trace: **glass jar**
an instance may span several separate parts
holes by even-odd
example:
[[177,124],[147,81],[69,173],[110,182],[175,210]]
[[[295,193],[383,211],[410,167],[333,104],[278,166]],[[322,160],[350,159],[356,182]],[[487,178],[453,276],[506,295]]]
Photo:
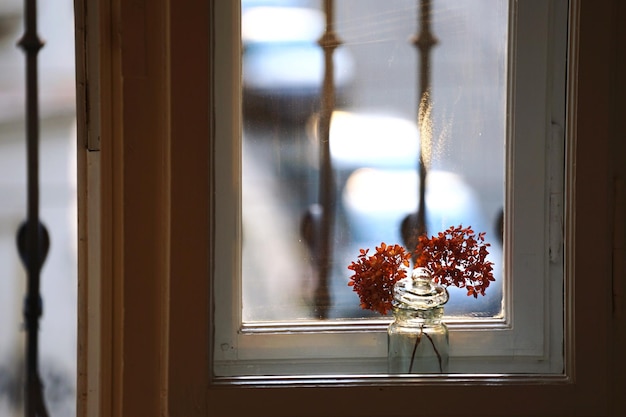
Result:
[[415,268],[410,276],[397,282],[394,287],[393,315],[394,320],[388,328],[388,369],[391,374],[447,373],[449,353],[449,342],[447,326],[443,323],[442,318],[444,310],[443,306],[448,300],[449,296],[446,288],[433,282],[427,270],[423,268]]

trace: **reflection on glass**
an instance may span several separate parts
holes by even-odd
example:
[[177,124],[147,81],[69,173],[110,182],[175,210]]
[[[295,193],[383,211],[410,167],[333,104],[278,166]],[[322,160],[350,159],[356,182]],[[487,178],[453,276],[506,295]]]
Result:
[[[322,8],[320,1],[242,1],[243,83],[243,111],[242,208],[243,242],[243,321],[315,319],[313,293],[317,283],[316,265],[302,226],[303,213],[318,206],[319,171],[317,122],[324,69],[323,54],[317,42],[324,30]],[[333,56],[337,97],[329,137],[336,192],[336,211],[332,237],[334,250],[329,288],[331,296],[330,319],[370,317],[370,313],[360,309],[358,298],[347,285],[350,272],[347,268],[360,249],[386,243],[401,243],[400,222],[418,206],[420,131],[418,124],[419,52],[410,40],[418,31],[419,1],[395,0],[391,1],[335,0],[336,31],[342,43]],[[434,234],[458,223],[486,233],[497,280],[485,298],[478,301],[452,294],[445,314],[466,317],[493,317],[501,314],[503,267],[499,221],[504,205],[506,69],[508,1],[487,1],[439,0],[432,3],[431,29],[439,42],[431,50],[428,168],[425,203],[427,233]],[[267,15],[301,24],[283,25],[271,19],[257,17]],[[292,37],[275,36],[277,27],[282,34],[293,30]]]

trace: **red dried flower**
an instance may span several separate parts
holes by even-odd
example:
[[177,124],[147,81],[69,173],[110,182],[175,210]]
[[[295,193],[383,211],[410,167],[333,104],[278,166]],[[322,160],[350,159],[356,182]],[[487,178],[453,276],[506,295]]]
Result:
[[485,232],[476,235],[470,226],[466,228],[453,226],[435,236],[428,238],[423,235],[419,237],[419,241],[415,252],[417,256],[416,267],[425,267],[431,274],[434,281],[445,286],[453,285],[458,287],[467,289],[467,295],[477,298],[478,294],[485,296],[485,291],[491,281],[495,281],[493,274],[493,262],[487,261],[489,243],[484,242]]
[[357,261],[347,267],[355,272],[348,285],[353,287],[353,291],[357,292],[360,298],[362,308],[377,311],[384,316],[391,309],[393,297],[393,286],[399,280],[406,277],[406,270],[409,266],[411,254],[399,245],[387,245],[383,242],[380,247],[376,247],[376,253],[370,256],[367,255],[369,250],[360,249],[360,254]]
[[[417,257],[415,267],[425,267],[431,274],[433,281],[446,287],[451,285],[467,289],[467,295],[477,297],[484,294],[491,281],[495,281],[493,274],[493,263],[487,260],[489,243],[485,243],[485,233],[475,234],[471,227],[452,227],[430,238],[424,235],[420,236],[415,253]],[[368,256],[368,250],[360,249],[358,260],[347,267],[354,272],[348,284],[359,295],[362,308],[373,310],[385,315],[392,307],[394,284],[399,280],[406,277],[411,254],[399,245],[387,245],[383,242],[374,255]]]

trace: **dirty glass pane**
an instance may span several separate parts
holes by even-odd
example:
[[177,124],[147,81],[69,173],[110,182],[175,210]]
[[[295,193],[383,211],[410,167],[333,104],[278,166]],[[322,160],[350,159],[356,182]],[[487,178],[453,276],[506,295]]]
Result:
[[[53,416],[74,416],[76,399],[76,179],[74,56],[73,1],[66,0],[51,2],[39,2],[38,34],[45,43],[39,54],[40,132],[40,215],[50,234],[51,246],[41,273],[41,292],[43,300],[43,315],[40,322],[39,367],[45,390],[44,395],[49,414]],[[3,0],[0,4],[0,417],[24,416],[23,406],[25,346],[25,333],[23,329],[22,302],[26,288],[26,273],[18,255],[15,242],[17,229],[26,216],[26,171],[24,54],[16,45],[23,33],[23,2],[18,0]]]
[[[420,53],[411,40],[420,30],[418,0],[335,0],[335,30],[342,43],[334,52],[334,79],[336,102],[329,135],[336,207],[333,215],[331,272],[327,288],[331,298],[324,317],[332,319],[370,317],[372,313],[360,309],[357,295],[346,285],[351,274],[347,267],[359,254],[359,248],[373,248],[381,243],[402,243],[400,224],[418,208],[418,162],[421,136],[426,169],[426,225],[429,236],[459,223],[486,234],[497,280],[483,299],[466,298],[464,290],[452,289],[446,315],[481,318],[499,317],[502,310],[502,281],[501,216],[504,208],[508,5],[507,0],[440,0],[432,2],[431,30],[437,41],[430,51],[428,107],[423,110],[424,124],[417,126],[423,74],[420,68]],[[325,16],[322,1],[296,1],[242,0],[242,26],[243,142],[242,146],[243,318],[245,322],[312,319],[321,317],[314,296],[319,285],[314,243],[309,239],[311,226],[319,217],[320,160],[318,123],[324,71],[323,53],[317,42],[325,30]],[[302,223],[306,212],[310,221]]]

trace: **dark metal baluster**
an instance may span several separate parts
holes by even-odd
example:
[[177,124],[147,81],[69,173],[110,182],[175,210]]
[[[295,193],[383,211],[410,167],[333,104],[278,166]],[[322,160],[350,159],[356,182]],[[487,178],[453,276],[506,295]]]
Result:
[[340,42],[334,30],[334,0],[324,0],[324,9],[326,20],[325,32],[319,42],[324,52],[324,77],[321,103],[319,128],[320,148],[320,181],[319,198],[322,208],[319,277],[318,286],[316,290],[316,303],[319,318],[327,318],[331,300],[329,290],[333,248],[332,241],[335,212],[335,186],[333,169],[330,152],[330,129],[331,119],[335,104],[334,66],[333,57],[334,50],[339,46]]
[[420,235],[427,233],[426,222],[425,189],[426,190],[427,169],[424,154],[429,150],[424,145],[427,136],[431,134],[429,126],[430,120],[431,98],[430,63],[430,51],[438,43],[431,30],[431,0],[420,0],[418,23],[420,31],[413,39],[414,46],[418,49],[419,77],[418,82],[420,87],[418,109],[418,123],[420,134],[419,179],[418,192],[419,202],[417,212],[409,215],[403,220],[401,230],[405,246],[411,251],[415,248]]
[[324,76],[317,136],[319,141],[319,204],[310,208],[303,219],[303,234],[309,243],[318,272],[318,280],[314,295],[315,313],[321,319],[327,318],[331,303],[331,297],[329,289],[333,248],[332,241],[335,212],[335,187],[329,140],[331,119],[335,104],[334,68],[333,57],[334,50],[341,44],[334,30],[334,0],[324,0],[324,8],[326,23],[324,33],[318,42],[324,53]]
[[25,32],[18,44],[24,51],[26,56],[26,124],[27,146],[27,219],[20,227],[17,234],[17,243],[20,256],[27,270],[28,279],[27,292],[24,303],[24,314],[27,335],[26,358],[25,417],[44,417],[48,416],[43,397],[43,387],[38,370],[38,325],[42,310],[42,303],[39,288],[41,267],[49,249],[49,237],[46,229],[39,219],[39,128],[37,55],[43,44],[37,35],[37,8],[35,0],[25,0]]

